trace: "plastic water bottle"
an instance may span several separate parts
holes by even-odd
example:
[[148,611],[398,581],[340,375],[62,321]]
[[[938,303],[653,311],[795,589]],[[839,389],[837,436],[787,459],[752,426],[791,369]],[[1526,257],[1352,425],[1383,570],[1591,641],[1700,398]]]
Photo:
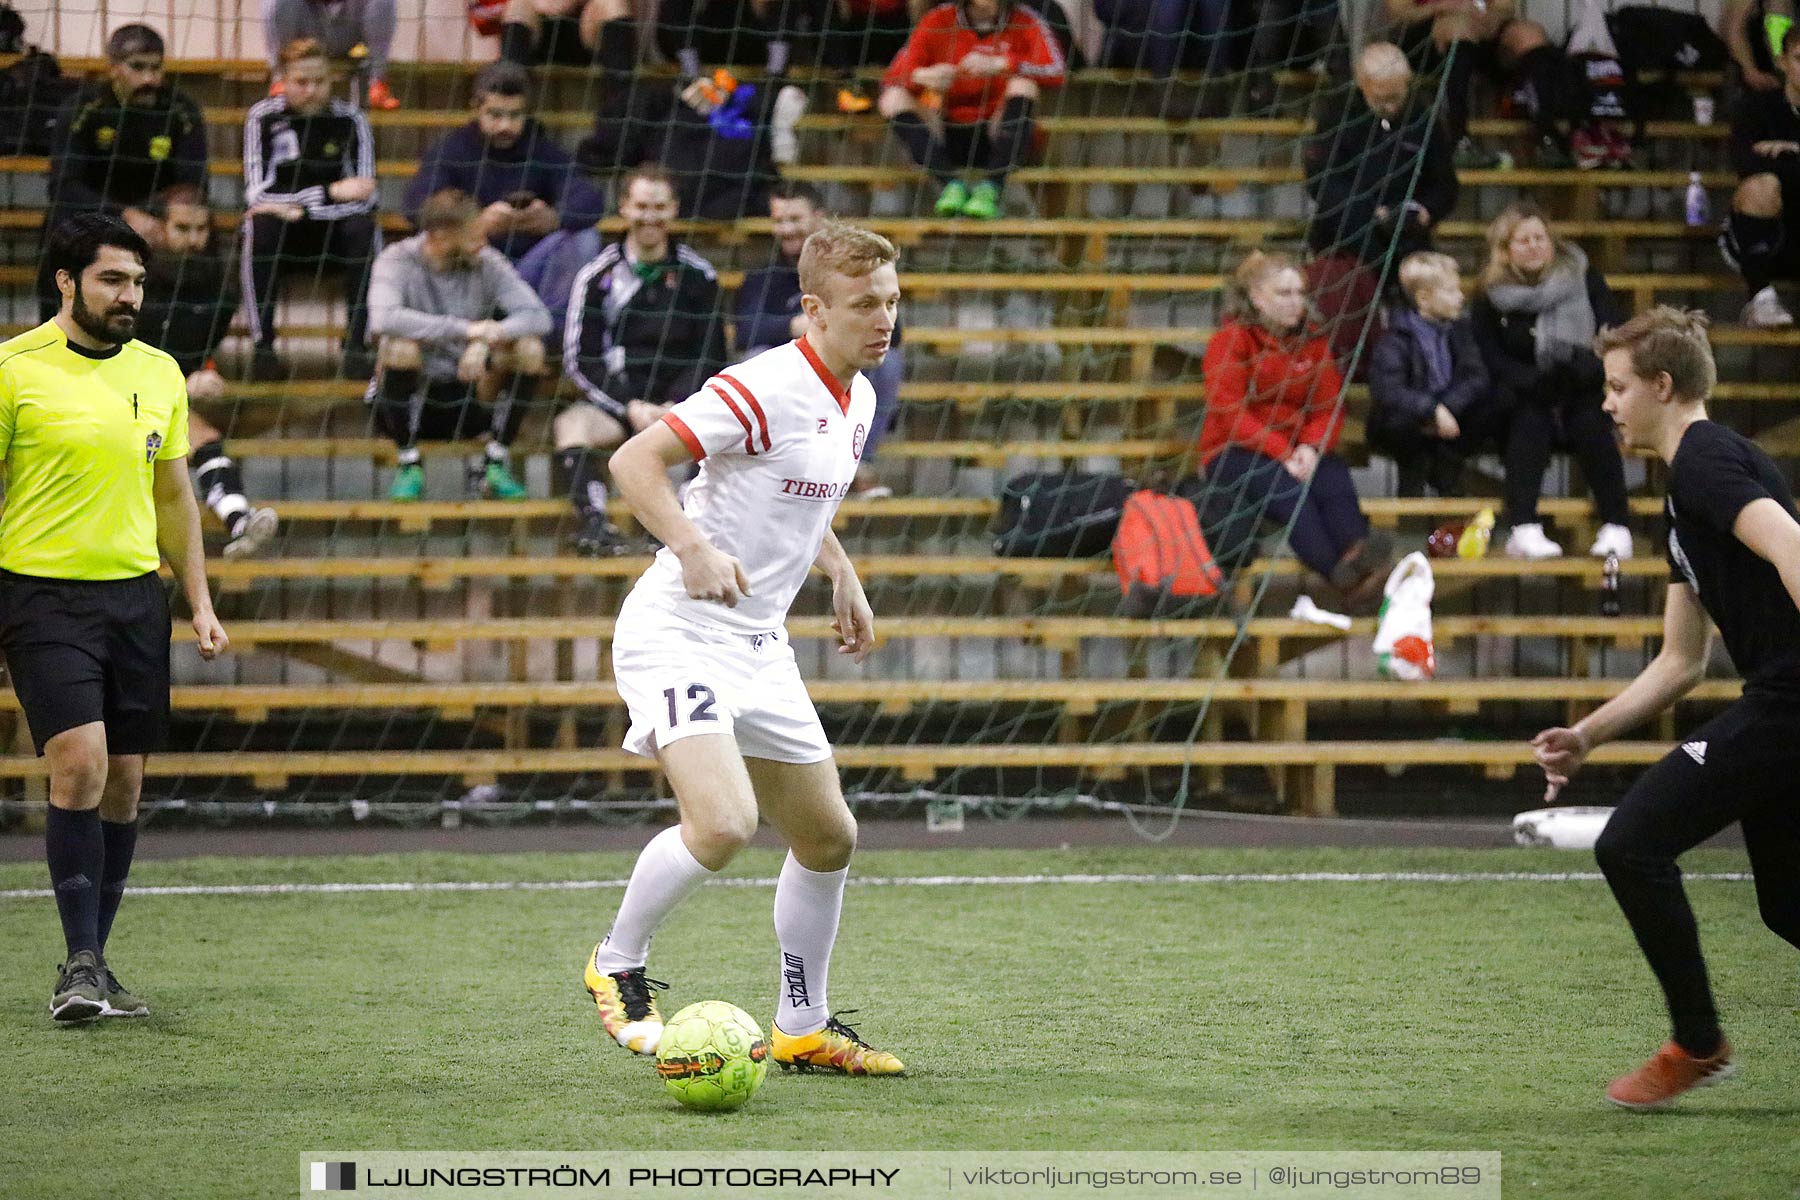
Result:
[[1604,563],[1600,593],[1599,610],[1601,615],[1607,617],[1619,617],[1622,611],[1620,591],[1620,561],[1617,553],[1608,553]]
[[1685,210],[1686,224],[1691,227],[1707,226],[1710,222],[1710,202],[1700,171],[1690,171],[1685,198]]
[[1479,559],[1486,556],[1496,520],[1494,509],[1485,507],[1478,512],[1461,534],[1457,542],[1457,554],[1465,559]]

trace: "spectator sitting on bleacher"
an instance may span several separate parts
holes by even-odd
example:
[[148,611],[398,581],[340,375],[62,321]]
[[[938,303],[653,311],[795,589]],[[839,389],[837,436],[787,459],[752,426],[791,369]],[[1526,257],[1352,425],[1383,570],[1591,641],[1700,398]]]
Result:
[[563,334],[563,369],[582,395],[556,416],[553,429],[559,471],[565,475],[577,520],[571,543],[578,553],[595,556],[623,553],[628,547],[606,516],[606,492],[596,451],[609,451],[660,419],[667,408],[697,391],[725,362],[723,326],[719,313],[719,287],[713,266],[689,247],[670,239],[668,226],[678,212],[673,179],[664,168],[647,164],[628,173],[620,184],[620,211],[627,225],[625,238],[607,245],[574,279]]
[[[1240,563],[1259,516],[1292,526],[1288,539],[1299,560],[1338,589],[1350,605],[1360,607],[1373,598],[1388,572],[1392,540],[1372,527],[1362,512],[1348,465],[1333,451],[1341,431],[1343,381],[1326,340],[1307,326],[1308,300],[1300,271],[1287,256],[1253,252],[1234,273],[1227,319],[1209,343],[1204,360],[1206,407],[1197,452],[1206,473],[1204,501],[1214,552],[1222,562]],[[1228,536],[1214,537],[1222,527],[1235,531]]]
[[[824,204],[816,191],[804,182],[787,182],[770,197],[769,209],[777,258],[771,265],[747,272],[736,298],[734,355],[739,361],[803,336],[808,324],[802,309],[797,259],[808,236],[825,223]],[[883,362],[863,372],[875,392],[875,406],[851,495],[869,500],[892,495],[892,489],[877,484],[873,465],[876,449],[893,426],[898,411],[899,391],[904,372],[901,349],[902,331],[897,321]]]
[[607,74],[629,73],[636,67],[637,37],[629,0],[507,0],[500,32],[500,59],[527,67],[535,65],[598,66]]
[[1589,551],[1593,556],[1629,558],[1633,550],[1623,466],[1612,419],[1602,410],[1604,371],[1591,345],[1598,328],[1620,325],[1630,316],[1580,247],[1555,237],[1542,213],[1527,201],[1510,205],[1490,225],[1487,233],[1488,257],[1472,313],[1477,339],[1495,387],[1497,407],[1509,415],[1503,450],[1508,555],[1532,560],[1561,556],[1562,548],[1545,534],[1536,507],[1553,449],[1559,445],[1573,452],[1592,491],[1602,525]]
[[226,263],[212,251],[212,213],[202,193],[190,184],[179,184],[157,195],[147,207],[153,222],[147,240],[154,252],[149,259],[137,325],[140,339],[172,356],[185,376],[189,402],[187,430],[199,493],[227,530],[226,557],[252,556],[274,537],[279,523],[274,509],[254,506],[246,495],[240,467],[224,453],[221,430],[201,411],[224,400],[227,386],[212,360],[237,311],[240,297]]
[[[1046,20],[1031,7],[1008,0],[955,0],[927,11],[883,77],[879,109],[914,159],[942,187],[933,209],[939,217],[963,216],[990,219],[1001,216],[1004,181],[1030,150],[1036,135],[1034,111],[1042,89],[1061,87],[1066,73],[1064,56]],[[966,169],[984,172],[986,177],[971,190],[960,177]]]
[[[64,104],[57,115],[48,175],[48,208],[42,225],[46,233],[66,217],[80,211],[97,210],[120,214],[141,236],[148,236],[155,223],[148,209],[155,194],[182,183],[206,192],[208,167],[206,130],[200,105],[164,79],[164,42],[155,29],[132,23],[115,30],[106,43],[108,74],[85,85]],[[49,273],[40,272],[39,289],[45,320],[62,304]]]
[[1781,57],[1775,62],[1785,80],[1780,91],[1746,91],[1732,119],[1731,158],[1740,180],[1720,239],[1726,257],[1742,274],[1750,297],[1741,315],[1745,324],[1758,329],[1791,328],[1795,319],[1776,292],[1775,281],[1800,279],[1800,109],[1800,27],[1790,26],[1784,37]]
[[[1476,143],[1468,133],[1472,80],[1477,71],[1503,87],[1516,78],[1532,116],[1537,137],[1537,166],[1569,166],[1568,136],[1560,118],[1572,115],[1571,79],[1562,49],[1552,44],[1543,25],[1517,16],[1513,0],[1384,0],[1389,21],[1398,28],[1398,41],[1408,54],[1433,70],[1446,66],[1444,126],[1455,149],[1456,165],[1465,169],[1503,166],[1506,159]],[[1615,152],[1628,155],[1630,143],[1620,143]]]
[[490,244],[515,263],[555,229],[579,230],[593,225],[605,215],[605,200],[549,131],[528,114],[529,75],[524,67],[502,61],[485,66],[475,77],[473,92],[475,119],[452,131],[428,148],[403,200],[406,214],[416,224],[418,211],[428,197],[450,187],[467,193],[483,206],[481,224]]
[[702,64],[740,66],[761,65],[769,77],[783,76],[790,62],[794,37],[800,24],[810,16],[810,0],[661,0],[656,23],[656,41],[665,57],[677,63],[683,83],[701,77]]
[[1385,332],[1372,348],[1368,383],[1371,403],[1366,433],[1370,447],[1395,459],[1400,496],[1423,496],[1427,483],[1440,496],[1461,496],[1464,462],[1495,433],[1496,416],[1488,374],[1469,318],[1464,314],[1464,296],[1455,260],[1437,251],[1420,251],[1408,256],[1399,266],[1399,283],[1408,303],[1396,306]]
[[1364,48],[1355,68],[1356,89],[1319,116],[1316,132],[1304,142],[1303,157],[1306,187],[1315,205],[1306,236],[1315,258],[1307,265],[1308,283],[1340,366],[1348,368],[1370,309],[1377,304],[1383,263],[1431,246],[1432,231],[1456,206],[1459,188],[1450,146],[1441,129],[1432,127],[1432,96],[1414,88],[1411,68],[1399,48],[1379,41]]
[[1792,0],[1726,0],[1720,16],[1720,32],[1727,45],[1743,86],[1751,91],[1772,92],[1782,87],[1784,80],[1775,63],[1773,48],[1794,18]]
[[[368,83],[366,97],[370,109],[391,110],[401,106],[388,85],[388,67],[397,18],[395,0],[263,0],[263,24],[272,75],[278,73],[280,48],[302,38],[318,40],[332,59],[350,59],[359,48],[366,56]],[[271,87],[277,90],[283,85],[277,77]]]
[[417,442],[483,437],[485,450],[467,464],[470,489],[495,499],[522,499],[527,491],[510,470],[509,452],[538,379],[545,373],[545,337],[551,330],[548,312],[506,259],[486,242],[476,201],[461,191],[445,190],[427,199],[419,214],[420,233],[383,250],[374,267],[370,289],[371,329],[379,338],[379,376],[368,392],[380,425],[397,444],[399,467],[389,497],[405,502],[420,499],[425,485]]
[[862,113],[873,107],[873,102],[863,91],[855,76],[857,68],[876,64],[887,65],[905,45],[916,22],[928,5],[930,0],[821,0],[818,62],[837,69],[839,73],[837,99],[839,112]]
[[240,272],[244,282],[250,331],[255,343],[253,376],[264,381],[285,378],[287,369],[275,352],[275,307],[282,277],[296,265],[341,266],[347,319],[342,368],[348,378],[368,377],[373,365],[367,346],[366,296],[371,262],[380,245],[373,140],[367,119],[359,109],[329,97],[330,67],[319,41],[304,38],[283,48],[280,55],[285,91],[254,104],[247,113],[243,138],[245,214]]
[[747,83],[720,71],[718,78],[691,80],[677,89],[649,83],[610,96],[603,94],[596,115],[594,131],[577,146],[576,158],[588,172],[604,175],[652,162],[670,166],[682,215],[699,220],[735,221],[762,211],[778,175],[777,164],[794,162],[799,155],[795,125],[806,109],[806,93],[796,85],[765,82]]

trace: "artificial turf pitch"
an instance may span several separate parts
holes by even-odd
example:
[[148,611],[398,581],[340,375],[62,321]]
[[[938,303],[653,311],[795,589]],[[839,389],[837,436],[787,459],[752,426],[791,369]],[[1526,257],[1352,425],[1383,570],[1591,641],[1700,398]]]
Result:
[[[45,1009],[61,942],[47,897],[0,901],[0,1196],[291,1197],[299,1154],[314,1149],[429,1150],[784,1149],[1501,1150],[1508,1197],[1794,1197],[1800,1182],[1800,956],[1762,927],[1748,882],[1689,883],[1741,1075],[1658,1116],[1623,1113],[1602,1102],[1604,1084],[1651,1052],[1667,1032],[1659,995],[1603,883],[1592,881],[1149,882],[984,882],[926,886],[852,886],[832,967],[831,999],[871,1041],[908,1061],[908,1078],[874,1080],[779,1075],[738,1114],[689,1114],[664,1095],[649,1064],[606,1042],[580,982],[582,960],[617,906],[617,889],[128,897],[109,949],[113,966],[154,1008],[151,1019],[57,1028]],[[1544,851],[1139,850],[892,851],[860,855],[852,877],[1333,872],[1587,872],[1588,856]],[[649,974],[672,982],[661,1009],[719,997],[769,1021],[777,982],[769,889],[714,886],[700,890],[658,934]],[[362,858],[194,860],[140,863],[133,885],[620,879],[630,871],[628,855],[419,855]],[[1690,855],[1689,871],[1745,871],[1743,856],[1721,850]],[[0,889],[43,887],[42,866],[0,865]],[[779,858],[752,850],[727,875],[772,878]]]

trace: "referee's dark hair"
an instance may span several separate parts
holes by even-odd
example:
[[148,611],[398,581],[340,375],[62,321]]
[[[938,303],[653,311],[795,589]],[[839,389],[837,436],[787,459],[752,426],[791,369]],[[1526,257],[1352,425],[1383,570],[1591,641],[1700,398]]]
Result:
[[79,280],[83,271],[97,259],[101,246],[111,246],[135,253],[145,266],[150,261],[150,249],[145,239],[121,217],[101,211],[85,211],[74,214],[59,222],[51,231],[45,251],[45,268],[53,281],[58,271],[67,271],[73,280]]
[[138,22],[119,27],[107,38],[106,53],[110,62],[121,62],[135,54],[144,53],[154,54],[160,57],[165,55],[165,44],[160,34],[150,26]]

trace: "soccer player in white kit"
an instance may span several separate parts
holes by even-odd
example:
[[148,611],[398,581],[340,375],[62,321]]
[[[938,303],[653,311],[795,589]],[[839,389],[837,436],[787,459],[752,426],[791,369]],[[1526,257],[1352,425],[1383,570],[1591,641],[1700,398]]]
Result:
[[[898,311],[897,251],[887,238],[835,221],[808,236],[798,262],[808,326],[804,336],[723,371],[613,454],[612,479],[642,524],[665,545],[620,608],[613,645],[616,682],[631,717],[624,748],[657,759],[676,795],[681,823],[656,835],[641,852],[610,930],[588,960],[583,978],[609,1036],[637,1054],[654,1055],[664,1026],[644,970],[652,932],[683,898],[729,863],[765,817],[790,845],[775,891],[774,918],[781,956],[771,1058],[784,1067],[859,1075],[899,1075],[905,1068],[895,1055],[872,1048],[828,1010],[826,978],[857,828],[841,792],[832,750],[801,678],[783,625],[793,600],[814,565],[831,578],[839,651],[862,663],[874,646],[873,613],[853,566],[831,529],[831,519],[851,486],[875,410],[872,387],[859,372],[880,364],[888,350]],[[680,502],[667,472],[697,459],[700,471]]]

